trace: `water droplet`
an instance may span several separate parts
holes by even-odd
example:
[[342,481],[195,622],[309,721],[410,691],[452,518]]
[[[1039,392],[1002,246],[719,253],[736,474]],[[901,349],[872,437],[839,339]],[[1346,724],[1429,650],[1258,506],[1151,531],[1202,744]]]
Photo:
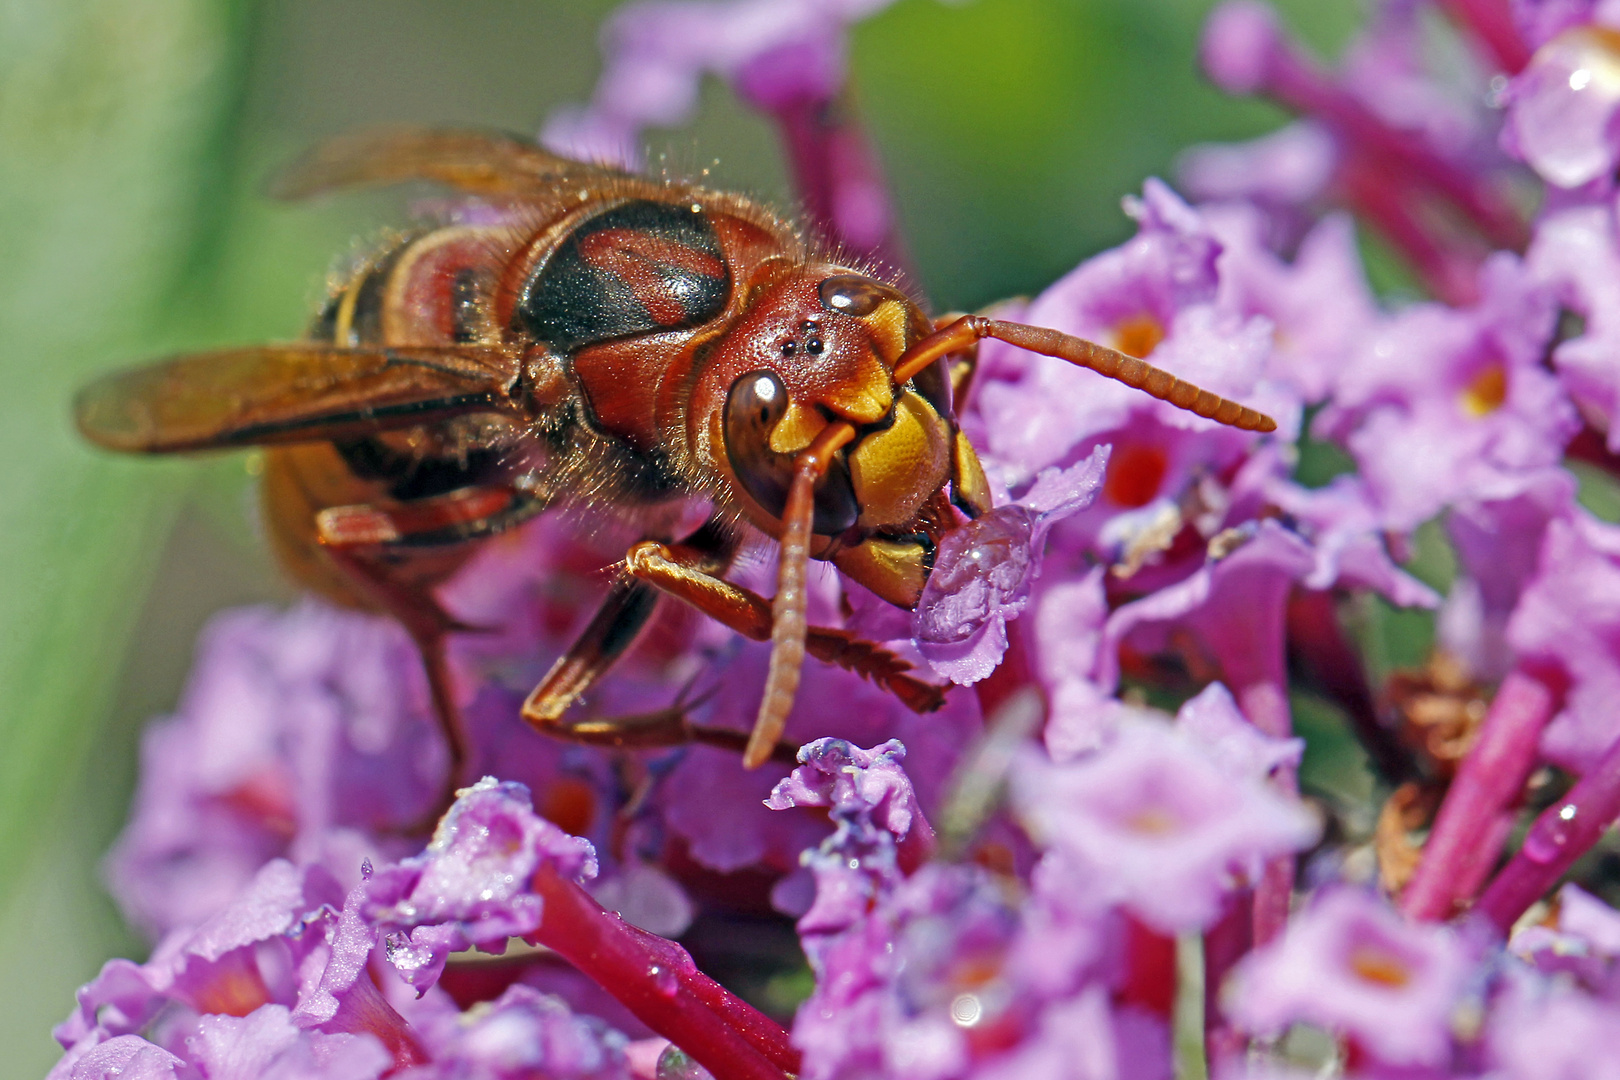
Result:
[[655,1072],[656,1080],[713,1080],[712,1074],[694,1061],[674,1044],[665,1048],[658,1060]]
[[667,998],[675,997],[679,989],[679,983],[675,972],[664,965],[649,965],[647,973],[652,980],[659,994]]
[[372,877],[373,871],[373,866],[368,856],[361,861],[360,872],[363,880],[368,880]]
[[964,993],[956,996],[951,1002],[950,1009],[951,1019],[960,1027],[974,1027],[982,1017],[984,1012],[982,1004],[976,995],[969,993]]
[[1579,809],[1574,803],[1565,803],[1556,813],[1544,815],[1534,823],[1525,838],[1522,849],[1526,858],[1541,864],[1551,864],[1560,858],[1573,833]]

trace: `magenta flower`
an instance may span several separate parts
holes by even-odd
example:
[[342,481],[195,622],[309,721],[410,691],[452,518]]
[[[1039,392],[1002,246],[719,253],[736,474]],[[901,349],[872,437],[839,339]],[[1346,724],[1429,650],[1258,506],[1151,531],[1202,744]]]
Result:
[[1320,124],[1302,120],[1245,143],[1197,145],[1183,152],[1177,163],[1176,174],[1183,188],[1199,202],[1249,204],[1274,216],[1295,217],[1300,210],[1324,196],[1338,164],[1338,149],[1331,135]]
[[1481,303],[1466,312],[1434,304],[1416,306],[1388,321],[1368,340],[1338,381],[1334,402],[1317,418],[1317,431],[1344,442],[1353,455],[1388,528],[1404,531],[1415,527],[1451,502],[1468,497],[1487,498],[1517,475],[1557,463],[1579,422],[1559,382],[1540,366],[1556,317],[1551,297],[1512,256],[1493,257],[1480,276]]
[[1378,312],[1356,248],[1352,221],[1342,214],[1325,217],[1300,239],[1292,262],[1283,262],[1271,248],[1263,214],[1247,202],[1199,208],[1223,246],[1218,262],[1220,304],[1245,316],[1263,316],[1272,323],[1272,348],[1266,367],[1267,378],[1287,388],[1300,401],[1313,404],[1327,398],[1359,339],[1375,329]]
[[1611,206],[1601,204],[1571,207],[1548,215],[1539,224],[1525,261],[1534,277],[1552,289],[1558,302],[1585,322],[1576,334],[1558,343],[1552,353],[1553,363],[1566,389],[1585,415],[1606,432],[1609,451],[1620,450],[1620,426],[1613,421],[1620,415],[1620,378],[1612,361],[1620,336],[1620,238]]
[[824,4],[762,0],[711,0],[707,2],[654,2],[623,6],[602,29],[606,65],[589,107],[561,110],[549,120],[541,140],[555,151],[584,159],[633,166],[640,161],[639,132],[647,126],[674,127],[688,120],[696,105],[700,78],[710,73],[731,80],[742,78],[763,98],[799,94],[829,98],[844,82],[846,60],[844,34],[847,26],[884,8],[893,0],[843,0]]
[[1522,663],[1546,671],[1555,682],[1567,685],[1562,708],[1543,732],[1541,750],[1550,760],[1582,773],[1608,749],[1620,731],[1612,704],[1620,690],[1620,657],[1615,648],[1615,627],[1620,624],[1620,530],[1577,511],[1565,519],[1554,519],[1547,528],[1536,577],[1527,585],[1507,626],[1507,640]]
[[[1063,766],[1031,761],[1021,769],[1015,788],[1021,814],[1038,840],[1094,878],[1107,896],[1150,925],[1168,934],[1206,926],[1219,914],[1222,897],[1241,882],[1257,880],[1262,858],[1307,847],[1317,834],[1312,816],[1263,782],[1266,771],[1246,773],[1226,768],[1200,743],[1211,741],[1227,759],[1263,760],[1252,742],[1242,741],[1225,731],[1210,738],[1199,711],[1220,707],[1209,698],[1194,709],[1190,729],[1203,735],[1177,734],[1151,721],[1122,727],[1113,744],[1094,755]],[[1297,753],[1297,748],[1278,754],[1276,764]]]
[[369,925],[395,928],[386,941],[389,961],[406,981],[421,990],[437,981],[448,953],[474,947],[500,953],[509,938],[531,936],[540,925],[543,909],[540,897],[533,893],[530,882],[544,866],[568,880],[584,881],[596,876],[597,864],[592,846],[533,813],[527,788],[515,783],[500,784],[488,777],[463,791],[439,825],[426,851],[374,874],[362,888],[361,899]]
[[1349,888],[1328,892],[1292,921],[1282,939],[1257,951],[1234,974],[1227,996],[1227,1011],[1240,1024],[1255,1032],[1279,1032],[1291,1022],[1314,1023],[1348,1035],[1373,1058],[1388,1065],[1442,1065],[1450,1058],[1452,1013],[1458,1007],[1471,960],[1461,939],[1448,928],[1408,923],[1376,898]]
[[1493,1070],[1489,1075],[1507,1080],[1605,1080],[1616,1075],[1615,1008],[1613,1001],[1595,997],[1565,984],[1544,982],[1524,977],[1513,980],[1494,1011],[1487,1035]]
[[1515,658],[1506,638],[1508,622],[1527,585],[1535,579],[1548,524],[1574,511],[1576,479],[1564,469],[1548,468],[1526,474],[1501,486],[1490,499],[1457,502],[1448,516],[1447,527],[1463,571],[1454,582],[1437,625],[1440,640],[1449,653],[1465,662],[1470,672],[1481,678],[1499,679],[1511,669]]
[[[1277,418],[1286,437],[1294,423],[1298,402],[1264,379],[1271,329],[1264,320],[1250,319],[1217,305],[1219,240],[1201,215],[1158,181],[1148,181],[1140,199],[1128,199],[1125,210],[1140,224],[1137,235],[1120,247],[1087,260],[1036,298],[1021,316],[1026,321],[1104,343],[1152,362],[1215,392],[1247,402]],[[1049,358],[1031,356],[997,341],[981,345],[982,362],[996,375],[979,386],[974,411],[963,422],[976,444],[1014,485],[1048,466],[1072,460],[1101,442],[1115,443],[1114,468],[1121,467],[1122,442],[1113,433],[1148,418],[1174,431],[1202,433],[1188,450],[1206,457],[1254,442],[1253,436],[1226,429],[1095,374]],[[1120,500],[1105,490],[1103,505],[1135,509],[1151,501],[1158,490]],[[1133,488],[1162,486],[1136,481]]]

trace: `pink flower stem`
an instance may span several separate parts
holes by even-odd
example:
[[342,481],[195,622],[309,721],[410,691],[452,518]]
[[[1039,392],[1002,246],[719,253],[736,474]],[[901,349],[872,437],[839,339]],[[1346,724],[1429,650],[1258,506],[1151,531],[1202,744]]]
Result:
[[1335,183],[1346,204],[1375,227],[1412,266],[1429,293],[1452,305],[1469,305],[1478,299],[1477,274],[1485,253],[1483,249],[1469,250],[1454,238],[1441,238],[1416,213],[1422,196],[1409,185],[1399,183],[1399,173],[1392,176],[1387,162],[1363,157],[1351,149],[1341,167]]
[[1471,32],[1493,63],[1510,76],[1516,74],[1527,65],[1531,57],[1531,51],[1517,31],[1507,0],[1443,0],[1443,5],[1457,23]]
[[[1295,876],[1295,857],[1289,854],[1272,858],[1265,863],[1254,892],[1252,925],[1253,943],[1262,946],[1280,934],[1289,916]],[[1292,733],[1292,720],[1283,677],[1279,671],[1276,677],[1248,683],[1238,690],[1237,699],[1240,709],[1261,732],[1274,738],[1289,738]],[[1297,778],[1293,766],[1282,766],[1277,769],[1272,778],[1274,784],[1290,794],[1297,793]]]
[[1547,809],[1534,821],[1520,848],[1488,886],[1473,910],[1484,918],[1504,936],[1529,907],[1548,892],[1579,857],[1587,852],[1620,816],[1620,740],[1616,741],[1559,803]]
[[785,1030],[698,971],[689,954],[679,945],[633,927],[600,906],[578,886],[545,867],[535,876],[534,889],[544,900],[543,918],[532,940],[554,950],[617,999],[652,1030],[672,1041],[719,1080],[783,1080],[784,1074],[799,1072],[800,1058]]
[[1555,695],[1542,681],[1522,671],[1514,671],[1503,681],[1482,723],[1475,743],[1463,760],[1439,810],[1416,871],[1402,897],[1401,906],[1408,916],[1419,919],[1449,918],[1456,904],[1470,898],[1495,858],[1505,834],[1500,820],[1520,794],[1536,760],[1540,734],[1555,708]]
[[1204,936],[1205,996],[1205,1039],[1206,1057],[1211,1075],[1221,1073],[1223,1064],[1234,1065],[1247,1046],[1247,1038],[1233,1027],[1221,1008],[1221,989],[1229,972],[1251,950],[1253,943],[1253,893],[1246,891],[1228,896],[1219,920],[1206,930]]
[[1315,117],[1337,130],[1353,150],[1383,163],[1386,179],[1406,178],[1407,184],[1418,183],[1447,198],[1476,226],[1492,246],[1522,250],[1530,236],[1525,221],[1492,187],[1476,179],[1470,172],[1440,157],[1415,134],[1395,129],[1327,75],[1294,44],[1279,37],[1268,58],[1265,88],[1287,107]]
[[907,262],[898,233],[896,217],[881,167],[847,99],[799,99],[768,108],[784,142],[796,190],[811,224],[828,240],[840,245],[845,258],[876,261],[880,269],[892,273],[906,270]]

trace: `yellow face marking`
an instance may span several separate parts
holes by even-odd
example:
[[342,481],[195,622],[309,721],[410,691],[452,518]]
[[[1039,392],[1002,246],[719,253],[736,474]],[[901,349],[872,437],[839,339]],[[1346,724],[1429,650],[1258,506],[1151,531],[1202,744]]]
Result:
[[833,557],[833,563],[841,571],[886,601],[908,610],[916,606],[926,582],[927,572],[924,566],[924,547],[915,541],[894,541],[872,536],[856,546],[840,548]]
[[920,395],[906,391],[896,404],[893,425],[862,440],[848,458],[862,525],[871,528],[903,525],[910,522],[923,502],[944,483],[951,469],[952,445],[949,427]]
[[849,379],[821,396],[820,401],[841,417],[859,425],[876,423],[888,414],[893,405],[893,385],[888,368],[874,356],[867,354],[858,364],[858,368]]
[[956,437],[954,470],[955,493],[959,501],[964,502],[980,513],[987,513],[992,507],[992,497],[988,482],[982,466],[971,444],[963,433],[958,432]]
[[809,445],[815,436],[827,425],[827,421],[815,410],[805,408],[796,402],[790,402],[788,409],[770,433],[768,445],[773,452],[784,454],[795,453]]
[[904,305],[894,300],[888,300],[881,303],[870,313],[862,318],[869,328],[878,352],[887,364],[892,365],[907,348],[908,313]]

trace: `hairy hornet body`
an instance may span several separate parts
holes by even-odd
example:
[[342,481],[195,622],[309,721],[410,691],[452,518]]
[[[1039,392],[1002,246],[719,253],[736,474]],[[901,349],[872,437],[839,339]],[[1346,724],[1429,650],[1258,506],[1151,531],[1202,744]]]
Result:
[[[1049,331],[970,316],[939,327],[901,290],[821,255],[789,222],[747,198],[566,161],[519,140],[456,132],[402,131],[347,138],[322,146],[282,178],[280,193],[295,197],[362,183],[435,180],[483,200],[453,223],[397,238],[331,294],[304,343],[186,356],[101,379],[77,400],[79,428],[97,444],[132,452],[173,452],[243,445],[267,446],[263,488],[269,537],[282,562],[304,583],[339,603],[384,610],[399,619],[419,644],[457,766],[465,753],[444,662],[444,635],[460,628],[431,594],[484,540],[560,502],[609,508],[645,524],[647,539],[632,548],[600,612],[525,703],[523,716],[542,730],[586,741],[645,747],[696,738],[736,746],[742,737],[691,725],[678,707],[651,717],[566,720],[568,708],[629,646],[663,594],[673,595],[750,637],[773,640],[771,675],[744,761],[755,766],[776,751],[804,652],[866,674],[919,711],[939,706],[943,694],[879,646],[804,622],[806,559],[823,558],[888,602],[915,607],[943,535],[991,507],[983,470],[954,420],[947,358],[971,359],[976,341],[988,335],[1095,369],[1222,422],[1269,431],[1270,420],[1111,350]],[[777,596],[770,602],[724,579],[751,528],[781,543]],[[713,508],[708,522],[685,538],[659,534],[660,509],[701,498]]]

